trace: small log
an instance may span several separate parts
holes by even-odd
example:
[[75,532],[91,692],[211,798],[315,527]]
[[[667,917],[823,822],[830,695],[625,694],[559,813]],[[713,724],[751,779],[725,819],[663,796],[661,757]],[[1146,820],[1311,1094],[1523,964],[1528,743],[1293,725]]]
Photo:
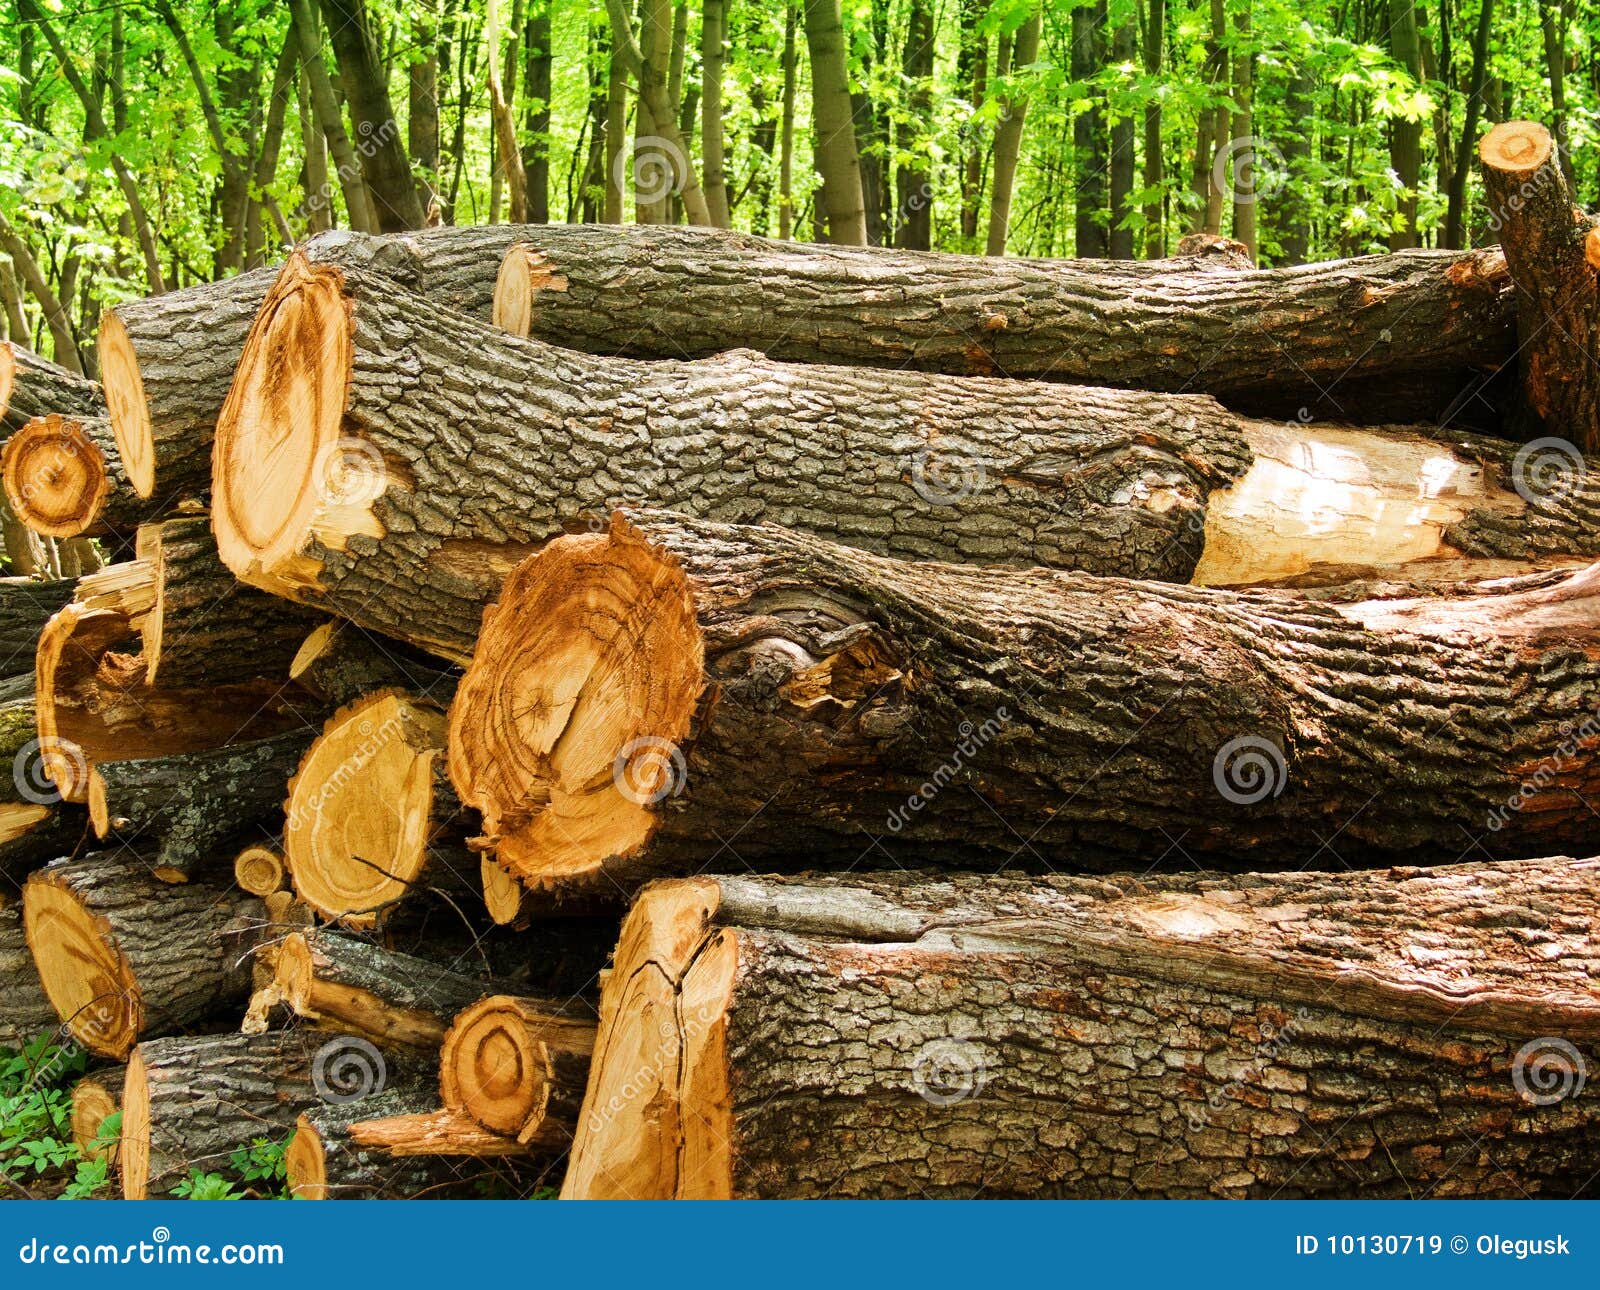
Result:
[[223,1004],[242,1000],[248,991],[247,951],[265,916],[260,902],[224,884],[198,880],[174,887],[161,883],[137,855],[97,854],[49,865],[30,876],[23,894],[23,916],[28,944],[46,994],[65,1029],[92,1053],[124,1061],[139,1039],[173,1033],[201,1019]]
[[71,1132],[73,1141],[86,1160],[105,1158],[112,1168],[116,1168],[118,1153],[118,1139],[112,1136],[109,1141],[102,1138],[101,1129],[106,1120],[120,1111],[125,1077],[125,1067],[111,1066],[98,1069],[83,1077],[74,1085],[71,1101]]
[[272,819],[282,808],[283,787],[312,741],[312,731],[303,730],[190,754],[98,764],[90,768],[87,804],[97,838],[117,837],[121,842],[151,850],[154,875],[166,882],[185,882],[205,861],[222,858],[227,845]]
[[1584,452],[1600,452],[1600,379],[1593,356],[1600,351],[1600,272],[1589,262],[1586,243],[1593,223],[1575,208],[1550,131],[1535,121],[1509,121],[1493,127],[1479,143],[1479,158],[1491,225],[1501,235],[1505,260],[1515,289],[1518,344],[1516,352],[1522,395],[1520,417],[1525,438],[1552,437],[1573,443]]
[[132,532],[138,525],[157,517],[153,507],[132,492],[118,455],[108,419],[101,417],[71,417],[54,413],[35,418],[11,435],[0,454],[0,481],[15,517],[38,535],[63,539],[86,535],[108,537]]
[[1583,847],[1589,841],[1600,770],[1585,750],[1600,722],[1600,564],[1483,594],[1355,603],[1311,602],[1292,593],[1228,592],[1060,573],[901,563],[768,526],[729,526],[633,511],[606,532],[555,540],[508,578],[452,706],[448,765],[461,800],[483,812],[484,845],[529,885],[603,892],[705,868],[722,838],[742,863],[857,865],[866,851],[903,863],[935,846],[944,863],[1118,868],[1157,861],[1302,865],[1335,849],[1346,863],[1382,863],[1401,852],[1436,861],[1458,858],[1462,829],[1502,858]]
[[403,1087],[416,1078],[401,1060],[346,1038],[298,1031],[280,1031],[259,1035],[219,1035],[146,1040],[132,1050],[124,1091],[121,1143],[123,1196],[128,1199],[164,1198],[196,1168],[214,1172],[234,1150],[260,1139],[286,1141],[301,1113],[329,1102],[354,1103],[382,1092],[392,1079]]
[[1234,406],[1281,417],[1309,407],[1318,417],[1434,420],[1465,385],[1511,357],[1513,322],[1506,265],[1494,248],[1476,252],[1415,251],[1267,270],[1240,269],[1225,245],[1187,248],[1206,254],[1140,262],[1022,259],[819,246],[686,227],[536,226],[507,252],[496,291],[495,319],[502,327],[567,348],[648,358],[702,357],[743,345],[777,359],[963,374],[986,374],[1213,394]]
[[1592,928],[1600,912],[1600,861],[1562,858],[1363,873],[1037,879],[915,873],[826,879],[705,878],[652,885],[629,913],[604,994],[593,1072],[562,1195],[569,1198],[852,1197],[1568,1197],[1591,1185],[1600,1136],[1600,1102],[1576,1095],[1600,1037]]
[[263,898],[288,888],[288,875],[280,840],[275,840],[271,843],[253,843],[242,848],[235,857],[234,868],[235,883],[247,893]]
[[0,1049],[20,1049],[41,1036],[60,1031],[60,1019],[45,993],[26,940],[21,907],[6,897],[0,897],[0,980],[6,984],[0,996]]
[[530,894],[518,878],[488,854],[480,859],[480,869],[485,907],[495,925],[524,928],[532,917]]
[[382,923],[406,896],[435,888],[451,899],[477,897],[479,859],[465,846],[461,808],[444,772],[445,715],[439,705],[395,689],[373,693],[336,711],[307,751],[289,784],[284,832],[285,854],[296,893],[324,918],[356,928]]
[[511,1137],[490,1132],[464,1113],[446,1108],[419,1114],[408,1114],[357,1121],[349,1125],[348,1133],[350,1141],[360,1147],[380,1150],[396,1157],[453,1157],[485,1160],[532,1155],[536,1149]]
[[1042,382],[786,365],[743,350],[701,362],[648,362],[573,354],[481,327],[358,274],[291,260],[252,332],[217,437],[214,521],[222,560],[251,586],[332,610],[363,626],[460,663],[470,654],[483,607],[513,565],[591,508],[605,509],[629,490],[719,521],[771,521],[900,558],[1072,568],[1100,574],[1243,584],[1299,573],[1308,568],[1417,561],[1453,555],[1600,554],[1600,479],[1571,499],[1531,504],[1510,470],[1515,450],[1411,426],[1362,430],[1244,419],[1204,396],[1063,387]]
[[344,706],[376,690],[400,688],[445,705],[453,695],[458,675],[396,641],[380,639],[348,623],[331,620],[313,629],[305,638],[290,665],[288,676],[304,689],[333,706]]
[[[98,345],[111,423],[136,495],[160,499],[168,510],[182,498],[204,498],[210,487],[211,440],[248,332],[278,273],[269,267],[225,279],[118,305],[101,316]],[[422,233],[375,239],[339,230],[312,238],[299,252],[315,263],[352,264],[382,277],[392,291],[396,284],[430,297],[441,306],[488,320],[499,261],[510,236],[500,232],[489,245],[464,245],[460,239]]]
[[514,1137],[540,1151],[563,1151],[570,1145],[581,1107],[595,1041],[595,1022],[551,1011],[550,1001],[497,994],[481,1000],[458,1013],[443,1041],[440,1056],[439,1096],[448,1108],[464,1111],[489,1131]]
[[52,413],[76,416],[104,416],[106,409],[105,400],[99,384],[48,361],[12,341],[0,341],[0,425],[8,434],[16,431],[32,419]]

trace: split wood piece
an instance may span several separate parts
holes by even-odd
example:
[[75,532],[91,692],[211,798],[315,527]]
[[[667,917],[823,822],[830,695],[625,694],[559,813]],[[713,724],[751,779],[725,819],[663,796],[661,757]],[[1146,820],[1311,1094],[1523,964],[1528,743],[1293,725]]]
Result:
[[296,893],[325,919],[365,928],[383,921],[407,896],[435,888],[465,908],[478,900],[479,858],[466,847],[461,808],[444,770],[445,713],[437,704],[394,689],[371,694],[336,711],[307,751],[288,786],[284,835],[285,854]]
[[530,885],[603,891],[705,868],[728,838],[742,863],[858,864],[867,849],[901,863],[935,845],[949,864],[1115,867],[1197,857],[1234,869],[1253,855],[1288,868],[1332,853],[1351,864],[1400,854],[1457,859],[1462,829],[1501,858],[1580,848],[1589,838],[1600,773],[1592,754],[1600,680],[1600,565],[1536,580],[1514,592],[1339,604],[1272,592],[1238,593],[1050,572],[900,563],[769,526],[732,527],[640,510],[615,516],[611,532],[559,538],[509,577],[452,706],[448,767],[463,801],[483,812],[484,845]]
[[8,502],[17,519],[38,535],[63,539],[82,535],[105,536],[129,532],[154,517],[150,504],[137,498],[128,484],[106,418],[68,417],[53,413],[33,419],[10,436],[0,454],[0,479]]
[[1533,121],[1510,121],[1493,127],[1479,143],[1479,156],[1491,225],[1502,235],[1504,255],[1515,289],[1518,342],[1516,356],[1521,382],[1525,438],[1552,437],[1589,453],[1600,452],[1600,379],[1593,356],[1600,351],[1600,272],[1588,261],[1587,242],[1593,223],[1576,208],[1560,166],[1559,153],[1546,127]]
[[32,419],[53,413],[71,416],[104,416],[107,410],[100,384],[65,369],[10,341],[0,341],[0,427],[8,433],[15,432]]
[[155,590],[154,603],[139,625],[148,682],[169,685],[212,685],[264,678],[281,683],[317,615],[241,584],[220,561],[207,518],[195,517],[142,526],[137,533],[137,555],[149,568]]
[[184,882],[208,860],[221,860],[229,844],[273,819],[282,809],[283,788],[312,741],[312,727],[277,736],[189,754],[98,764],[90,767],[87,805],[96,836],[103,839],[114,834],[123,842],[150,851],[152,872],[164,882]]
[[436,1108],[437,1089],[424,1081],[407,1090],[386,1089],[383,1093],[355,1103],[318,1106],[300,1115],[284,1158],[288,1188],[293,1198],[305,1200],[367,1199],[471,1199],[482,1195],[483,1188],[504,1175],[502,1170],[466,1163],[460,1157],[408,1155],[399,1157],[378,1149],[364,1147],[352,1140],[349,1127],[356,1122],[402,1117],[412,1119]]
[[430,1112],[361,1120],[352,1123],[348,1130],[349,1140],[360,1147],[380,1150],[397,1157],[460,1157],[486,1159],[532,1155],[536,1149],[509,1136],[492,1133],[463,1112],[443,1108]]
[[495,925],[525,928],[532,916],[530,893],[520,880],[490,855],[481,856],[480,869],[485,907]]
[[258,1035],[223,1035],[142,1041],[132,1053],[125,1082],[121,1144],[123,1196],[128,1199],[163,1198],[196,1167],[211,1172],[236,1149],[260,1139],[285,1142],[301,1113],[332,1101],[355,1103],[381,1091],[392,1078],[399,1084],[413,1080],[402,1058],[357,1044],[353,1039],[303,1031],[279,1031]]
[[242,848],[235,857],[234,868],[235,883],[245,892],[264,898],[288,888],[288,876],[280,839],[267,843],[253,843]]
[[[323,1027],[349,1031],[383,1045],[437,1053],[454,1017],[487,994],[501,994],[511,988],[507,981],[475,975],[440,962],[384,948],[359,939],[323,930],[288,933],[275,950],[275,982],[280,999],[301,1018]],[[580,1000],[541,999],[529,1002],[555,1025],[558,1021],[570,1028],[592,1025],[593,1009]]]
[[707,230],[584,226],[529,228],[502,268],[494,316],[503,327],[568,348],[649,358],[701,357],[745,345],[780,359],[1211,393],[1233,406],[1287,417],[1306,407],[1320,417],[1432,420],[1476,375],[1508,360],[1514,344],[1506,264],[1495,249],[1470,253],[1415,251],[1279,269],[1238,271],[1224,256],[1117,262],[1010,259],[799,244]]
[[[102,315],[98,345],[112,427],[133,488],[140,497],[157,498],[169,510],[179,499],[206,497],[211,481],[210,455],[216,422],[253,321],[278,272],[267,268],[114,307]],[[496,273],[511,235],[499,230],[486,241],[424,233],[373,239],[341,230],[313,237],[299,252],[314,262],[353,265],[382,276],[391,290],[398,284],[429,297],[440,306],[489,320]]]
[[78,580],[68,578],[46,581],[20,577],[0,578],[0,676],[31,672],[40,636],[50,618],[73,600]]
[[[1053,386],[1048,383],[786,365],[741,350],[702,362],[645,362],[571,354],[474,325],[358,274],[291,259],[260,314],[218,431],[215,520],[221,557],[247,583],[315,605],[458,662],[470,654],[482,607],[512,564],[590,508],[603,508],[628,488],[723,520],[779,522],[902,558],[1079,568],[1096,573],[1188,580],[1202,563],[1206,579],[1248,583],[1321,563],[1360,565],[1466,554],[1504,555],[1529,504],[1513,485],[1504,450],[1411,427],[1361,431],[1241,419],[1207,397]],[[1600,483],[1538,526],[1538,542],[1572,555],[1600,552]],[[1492,531],[1497,549],[1473,549],[1479,527]]]
[[0,980],[5,986],[0,992],[0,1049],[19,1049],[44,1035],[60,1037],[60,1019],[45,993],[26,940],[21,906],[4,897],[0,897]]
[[882,1196],[1250,1197],[1570,1195],[1591,1182],[1600,1136],[1600,1103],[1575,1095],[1600,1042],[1600,1001],[1594,990],[1600,861],[1564,858],[1363,872],[1038,879],[918,874],[807,879],[705,878],[651,885],[628,916],[605,992],[593,1072],[563,1195],[574,1198]]
[[465,1111],[488,1130],[514,1137],[541,1150],[561,1151],[570,1145],[584,1095],[595,1038],[595,1022],[552,1013],[548,1001],[501,994],[485,998],[456,1015],[441,1048],[439,1093],[445,1106]]
[[278,675],[224,683],[184,686],[146,683],[146,661],[137,652],[140,623],[155,602],[147,561],[109,567],[80,581],[79,598],[52,617],[42,633],[35,659],[36,718],[43,775],[67,801],[86,802],[91,768],[110,762],[180,755],[300,730],[322,717],[320,707],[310,704]]
[[348,623],[331,620],[313,629],[305,638],[290,665],[289,678],[320,699],[337,706],[348,704],[377,689],[401,688],[446,706],[453,695],[458,675],[397,641],[380,639]]
[[261,903],[224,884],[198,880],[175,887],[161,883],[138,856],[96,854],[52,864],[30,876],[23,894],[23,914],[27,937],[44,989],[64,1027],[91,1052],[121,1061],[141,1038],[173,1033],[203,1018],[220,1005],[245,998],[249,987],[248,951],[265,918]]
[[96,1070],[78,1080],[72,1091],[70,1119],[72,1138],[86,1160],[104,1158],[113,1169],[117,1162],[118,1138],[101,1135],[102,1124],[120,1111],[125,1077],[125,1067],[111,1066]]
[[261,897],[266,917],[252,948],[250,959],[250,999],[238,1030],[245,1035],[260,1034],[286,1025],[292,1016],[277,982],[277,957],[288,935],[307,931],[316,925],[315,914],[288,890],[278,890]]

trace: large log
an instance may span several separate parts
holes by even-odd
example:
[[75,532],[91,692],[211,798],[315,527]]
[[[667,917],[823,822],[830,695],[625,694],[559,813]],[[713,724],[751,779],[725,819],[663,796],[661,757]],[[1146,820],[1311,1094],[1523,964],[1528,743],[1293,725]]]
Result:
[[44,991],[26,941],[21,906],[0,894],[0,982],[4,982],[4,990],[0,994],[0,1050],[21,1048],[42,1036],[58,1033],[61,1021]]
[[1233,406],[1289,417],[1304,407],[1336,419],[1434,419],[1466,384],[1509,359],[1513,347],[1508,275],[1497,252],[1412,252],[1268,270],[1217,268],[1217,256],[1145,261],[1033,260],[810,245],[695,228],[529,227],[504,259],[494,317],[502,327],[565,347],[650,358],[700,357],[742,345],[781,359],[1211,393]]
[[447,1108],[463,1110],[485,1128],[544,1151],[559,1152],[569,1147],[578,1119],[595,1042],[595,1024],[590,1016],[576,1016],[570,1006],[553,1011],[551,999],[494,994],[471,1005],[457,1014],[440,1048],[439,1095]]
[[0,454],[0,483],[15,517],[35,533],[60,539],[89,535],[111,539],[159,516],[156,508],[133,493],[120,460],[107,417],[71,417],[53,413],[32,419],[10,436]]
[[45,991],[66,1031],[94,1053],[124,1061],[139,1039],[176,1032],[210,1014],[217,1006],[244,999],[249,987],[248,950],[265,917],[261,902],[221,882],[196,881],[172,887],[155,878],[139,855],[102,853],[54,863],[30,876],[23,894],[23,914],[27,940]]
[[642,894],[625,924],[605,994],[591,1082],[563,1193],[566,1197],[1244,1197],[1569,1196],[1594,1189],[1600,1103],[1576,1095],[1600,1037],[1600,1003],[1593,990],[1599,861],[1562,859],[1359,873],[1016,880],[989,876],[912,874],[828,879],[706,878],[656,884]]
[[[217,419],[251,325],[276,276],[276,269],[261,269],[232,278],[115,306],[102,316],[98,345],[112,427],[137,496],[157,499],[169,510],[181,499],[205,497],[210,485],[210,452]],[[346,231],[324,233],[308,241],[299,252],[314,262],[353,265],[428,297],[441,306],[489,321],[499,260],[512,236],[502,231],[485,241],[441,230],[374,239]]]
[[208,860],[216,870],[231,850],[225,845],[247,836],[282,812],[283,787],[312,740],[311,727],[269,738],[232,744],[202,752],[98,764],[90,768],[87,804],[97,838],[116,837],[149,853],[152,872],[165,882],[182,882]]
[[402,1085],[414,1078],[402,1060],[351,1040],[314,1032],[281,1031],[258,1035],[226,1035],[157,1039],[140,1043],[130,1057],[125,1085],[120,1149],[123,1196],[128,1199],[164,1198],[195,1169],[213,1173],[234,1151],[258,1140],[286,1141],[301,1113],[324,1103],[354,1104],[382,1092],[391,1079]]
[[1357,603],[1311,602],[1292,593],[1219,591],[1061,573],[902,563],[769,526],[729,527],[655,512],[618,513],[608,533],[565,536],[525,562],[507,581],[452,706],[448,767],[462,801],[482,811],[486,845],[529,884],[608,891],[717,863],[800,859],[824,867],[937,851],[952,863],[1117,867],[1150,862],[1303,865],[1318,856],[1377,863],[1402,852],[1440,861],[1459,857],[1464,833],[1504,857],[1580,848],[1589,840],[1600,773],[1587,751],[1600,732],[1600,564],[1472,594]]
[[8,433],[16,431],[33,418],[53,413],[67,415],[104,416],[106,409],[104,396],[98,383],[64,369],[12,341],[0,341],[0,427]]
[[1543,544],[1577,555],[1600,551],[1600,483],[1518,531],[1518,518],[1534,508],[1510,483],[1508,450],[1414,429],[1362,431],[1241,419],[1208,397],[1064,387],[1043,382],[787,365],[741,350],[705,362],[647,362],[579,355],[482,327],[372,278],[292,258],[274,288],[247,343],[215,443],[214,520],[222,559],[245,581],[459,661],[469,654],[483,604],[513,563],[588,508],[604,508],[622,493],[726,521],[770,520],[903,558],[1039,565],[1172,580],[1248,583],[1322,566],[1380,564],[1452,554],[1527,556]]
[[397,690],[384,690],[350,703],[330,717],[289,781],[284,832],[285,856],[296,893],[324,918],[363,928],[383,922],[405,898],[435,889],[451,899],[477,903],[480,861],[466,846],[466,824],[444,769],[445,713],[437,703]]
[[1600,376],[1593,357],[1600,351],[1600,269],[1587,255],[1594,222],[1575,207],[1562,171],[1560,155],[1547,129],[1534,121],[1509,121],[1492,128],[1480,142],[1479,156],[1491,227],[1501,235],[1505,260],[1515,287],[1517,338],[1516,357],[1523,401],[1518,415],[1526,438],[1552,437],[1586,452],[1600,452]]

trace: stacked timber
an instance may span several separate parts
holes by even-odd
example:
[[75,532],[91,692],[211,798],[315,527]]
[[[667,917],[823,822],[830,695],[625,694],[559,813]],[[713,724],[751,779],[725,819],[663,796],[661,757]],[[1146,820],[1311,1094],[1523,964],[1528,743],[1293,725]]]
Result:
[[1600,260],[1541,126],[1512,121],[1487,135],[1479,154],[1503,245],[1264,270],[1203,237],[1152,263],[1018,261],[786,244],[705,229],[512,226],[313,238],[279,267],[115,307],[101,323],[102,390],[19,350],[0,350],[9,579],[0,582],[0,759],[14,766],[0,811],[0,1045],[67,1037],[100,1061],[73,1091],[73,1135],[134,1197],[175,1195],[252,1143],[283,1147],[287,1191],[304,1199],[513,1195],[559,1186],[566,1197],[1557,1195],[1591,1188],[1600,1168],[1600,1116],[1578,1094],[1600,1052],[1593,807],[1600,793],[1600,387],[1584,357],[1600,335]]

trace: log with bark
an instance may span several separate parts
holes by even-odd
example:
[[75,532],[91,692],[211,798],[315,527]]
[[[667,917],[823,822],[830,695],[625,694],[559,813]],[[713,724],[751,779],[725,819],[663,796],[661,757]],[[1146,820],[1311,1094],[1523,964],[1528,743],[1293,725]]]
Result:
[[28,943],[44,990],[65,1030],[92,1052],[123,1061],[139,1039],[172,1033],[247,995],[249,985],[248,952],[265,919],[261,902],[232,888],[230,883],[198,880],[168,887],[152,875],[145,861],[135,854],[104,853],[51,863],[28,878],[23,897],[23,917]]
[[1509,359],[1515,343],[1506,264],[1497,252],[1409,252],[1277,269],[1242,271],[1216,254],[1139,262],[1007,259],[805,244],[686,227],[531,227],[506,256],[496,293],[495,320],[509,330],[570,348],[651,358],[701,357],[745,345],[781,359],[963,374],[988,374],[1216,395],[1231,406],[1285,417],[1309,407],[1317,416],[1368,420],[1433,419],[1467,386]]
[[0,341],[0,425],[9,435],[34,418],[53,413],[72,416],[105,416],[105,399],[99,384],[48,361],[12,341]]
[[236,884],[247,893],[263,898],[288,889],[288,875],[280,838],[275,838],[270,841],[251,843],[240,849],[234,859],[234,876]]
[[712,877],[655,884],[641,895],[624,927],[603,1002],[593,1073],[563,1192],[565,1197],[1243,1197],[1570,1196],[1594,1188],[1600,1104],[1577,1095],[1600,1038],[1600,1003],[1593,989],[1599,860],[1556,859],[1363,873],[1037,879],[921,874],[804,879]]
[[247,344],[215,444],[215,524],[221,558],[244,580],[460,662],[470,653],[482,607],[512,564],[585,512],[628,494],[727,521],[770,520],[904,558],[1076,568],[1106,574],[1236,584],[1306,571],[1465,555],[1595,554],[1600,548],[1600,481],[1546,499],[1513,480],[1514,448],[1415,428],[1362,431],[1247,420],[1203,396],[1072,388],[1037,382],[785,365],[742,350],[703,362],[646,362],[575,354],[478,326],[372,278],[295,258],[282,272]]
[[1493,127],[1479,143],[1479,157],[1491,226],[1502,238],[1504,257],[1515,287],[1518,367],[1522,400],[1517,417],[1526,438],[1555,437],[1589,453],[1600,452],[1600,376],[1594,357],[1600,350],[1600,272],[1586,254],[1594,222],[1575,207],[1556,146],[1545,126],[1531,121],[1508,121]]
[[569,1146],[577,1124],[595,1041],[595,1024],[591,1017],[574,1015],[572,1007],[553,1012],[550,999],[495,994],[464,1008],[455,1018],[441,1046],[439,1094],[446,1107],[464,1111],[485,1128],[543,1151],[560,1152]]
[[446,1157],[494,1160],[534,1155],[535,1148],[512,1137],[491,1132],[462,1111],[441,1108],[430,1112],[395,1115],[357,1121],[348,1126],[349,1140],[358,1147],[380,1150],[395,1157]]
[[444,770],[445,712],[437,703],[399,690],[383,690],[348,704],[330,717],[289,781],[283,841],[294,890],[324,918],[360,928],[383,923],[402,900],[433,889],[464,908],[478,901],[480,859],[466,847],[466,823]]
[[41,746],[37,736],[34,702],[31,693],[0,703],[0,768],[10,768],[10,784],[0,779],[0,902],[19,894],[26,875],[41,864],[73,853],[87,835],[87,823],[82,811],[64,805],[44,772]]
[[[98,344],[110,420],[130,480],[138,497],[158,499],[167,510],[184,498],[203,498],[210,488],[210,451],[216,423],[249,329],[276,277],[277,269],[261,269],[230,278],[119,305],[102,315]],[[513,237],[503,226],[498,229],[454,229],[375,238],[347,231],[326,232],[311,239],[299,252],[314,262],[353,265],[429,298],[441,306],[489,321],[499,260]]]
[[45,581],[23,577],[0,578],[0,675],[10,676],[31,671],[40,636],[50,618],[74,599],[77,579],[67,578]]
[[453,695],[458,676],[434,660],[391,639],[382,639],[351,624],[331,619],[310,631],[290,664],[289,677],[304,689],[333,706],[345,706],[376,690],[400,688],[445,705]]
[[358,1045],[348,1037],[330,1037],[319,1032],[280,1031],[259,1035],[219,1035],[148,1040],[136,1046],[129,1061],[124,1092],[120,1147],[123,1194],[126,1199],[165,1198],[196,1169],[210,1173],[224,1165],[233,1151],[259,1140],[286,1142],[300,1113],[328,1103],[354,1104],[383,1091],[391,1079],[403,1086],[415,1079],[401,1057]]
[[10,436],[0,454],[0,483],[15,517],[35,533],[45,537],[66,538],[89,535],[112,539],[158,516],[154,508],[131,492],[106,417],[71,417],[53,413],[31,420]]
[[83,1076],[75,1085],[72,1092],[70,1120],[72,1139],[86,1160],[105,1159],[111,1168],[117,1164],[119,1134],[102,1128],[110,1118],[120,1112],[125,1078],[125,1067],[108,1065]]
[[111,837],[149,853],[152,872],[164,882],[183,882],[209,861],[217,868],[229,852],[228,844],[250,834],[281,812],[284,786],[311,742],[315,728],[307,727],[266,739],[229,744],[203,752],[97,764],[90,769],[86,803],[97,838]]
[[452,705],[448,762],[461,801],[483,812],[484,845],[530,885],[608,891],[717,864],[800,860],[822,867],[917,855],[933,845],[951,863],[1115,868],[1133,863],[1302,866],[1317,856],[1376,863],[1404,852],[1434,861],[1458,858],[1464,833],[1501,858],[1581,848],[1589,842],[1600,773],[1588,751],[1600,722],[1600,564],[1459,595],[1337,604],[1280,592],[1233,592],[1060,573],[901,563],[770,526],[728,527],[657,512],[618,513],[609,532],[562,537],[525,562],[507,581]]
[[0,982],[4,982],[4,990],[0,994],[0,1049],[19,1049],[42,1036],[59,1034],[60,1019],[43,989],[26,940],[21,907],[7,896],[0,894]]

